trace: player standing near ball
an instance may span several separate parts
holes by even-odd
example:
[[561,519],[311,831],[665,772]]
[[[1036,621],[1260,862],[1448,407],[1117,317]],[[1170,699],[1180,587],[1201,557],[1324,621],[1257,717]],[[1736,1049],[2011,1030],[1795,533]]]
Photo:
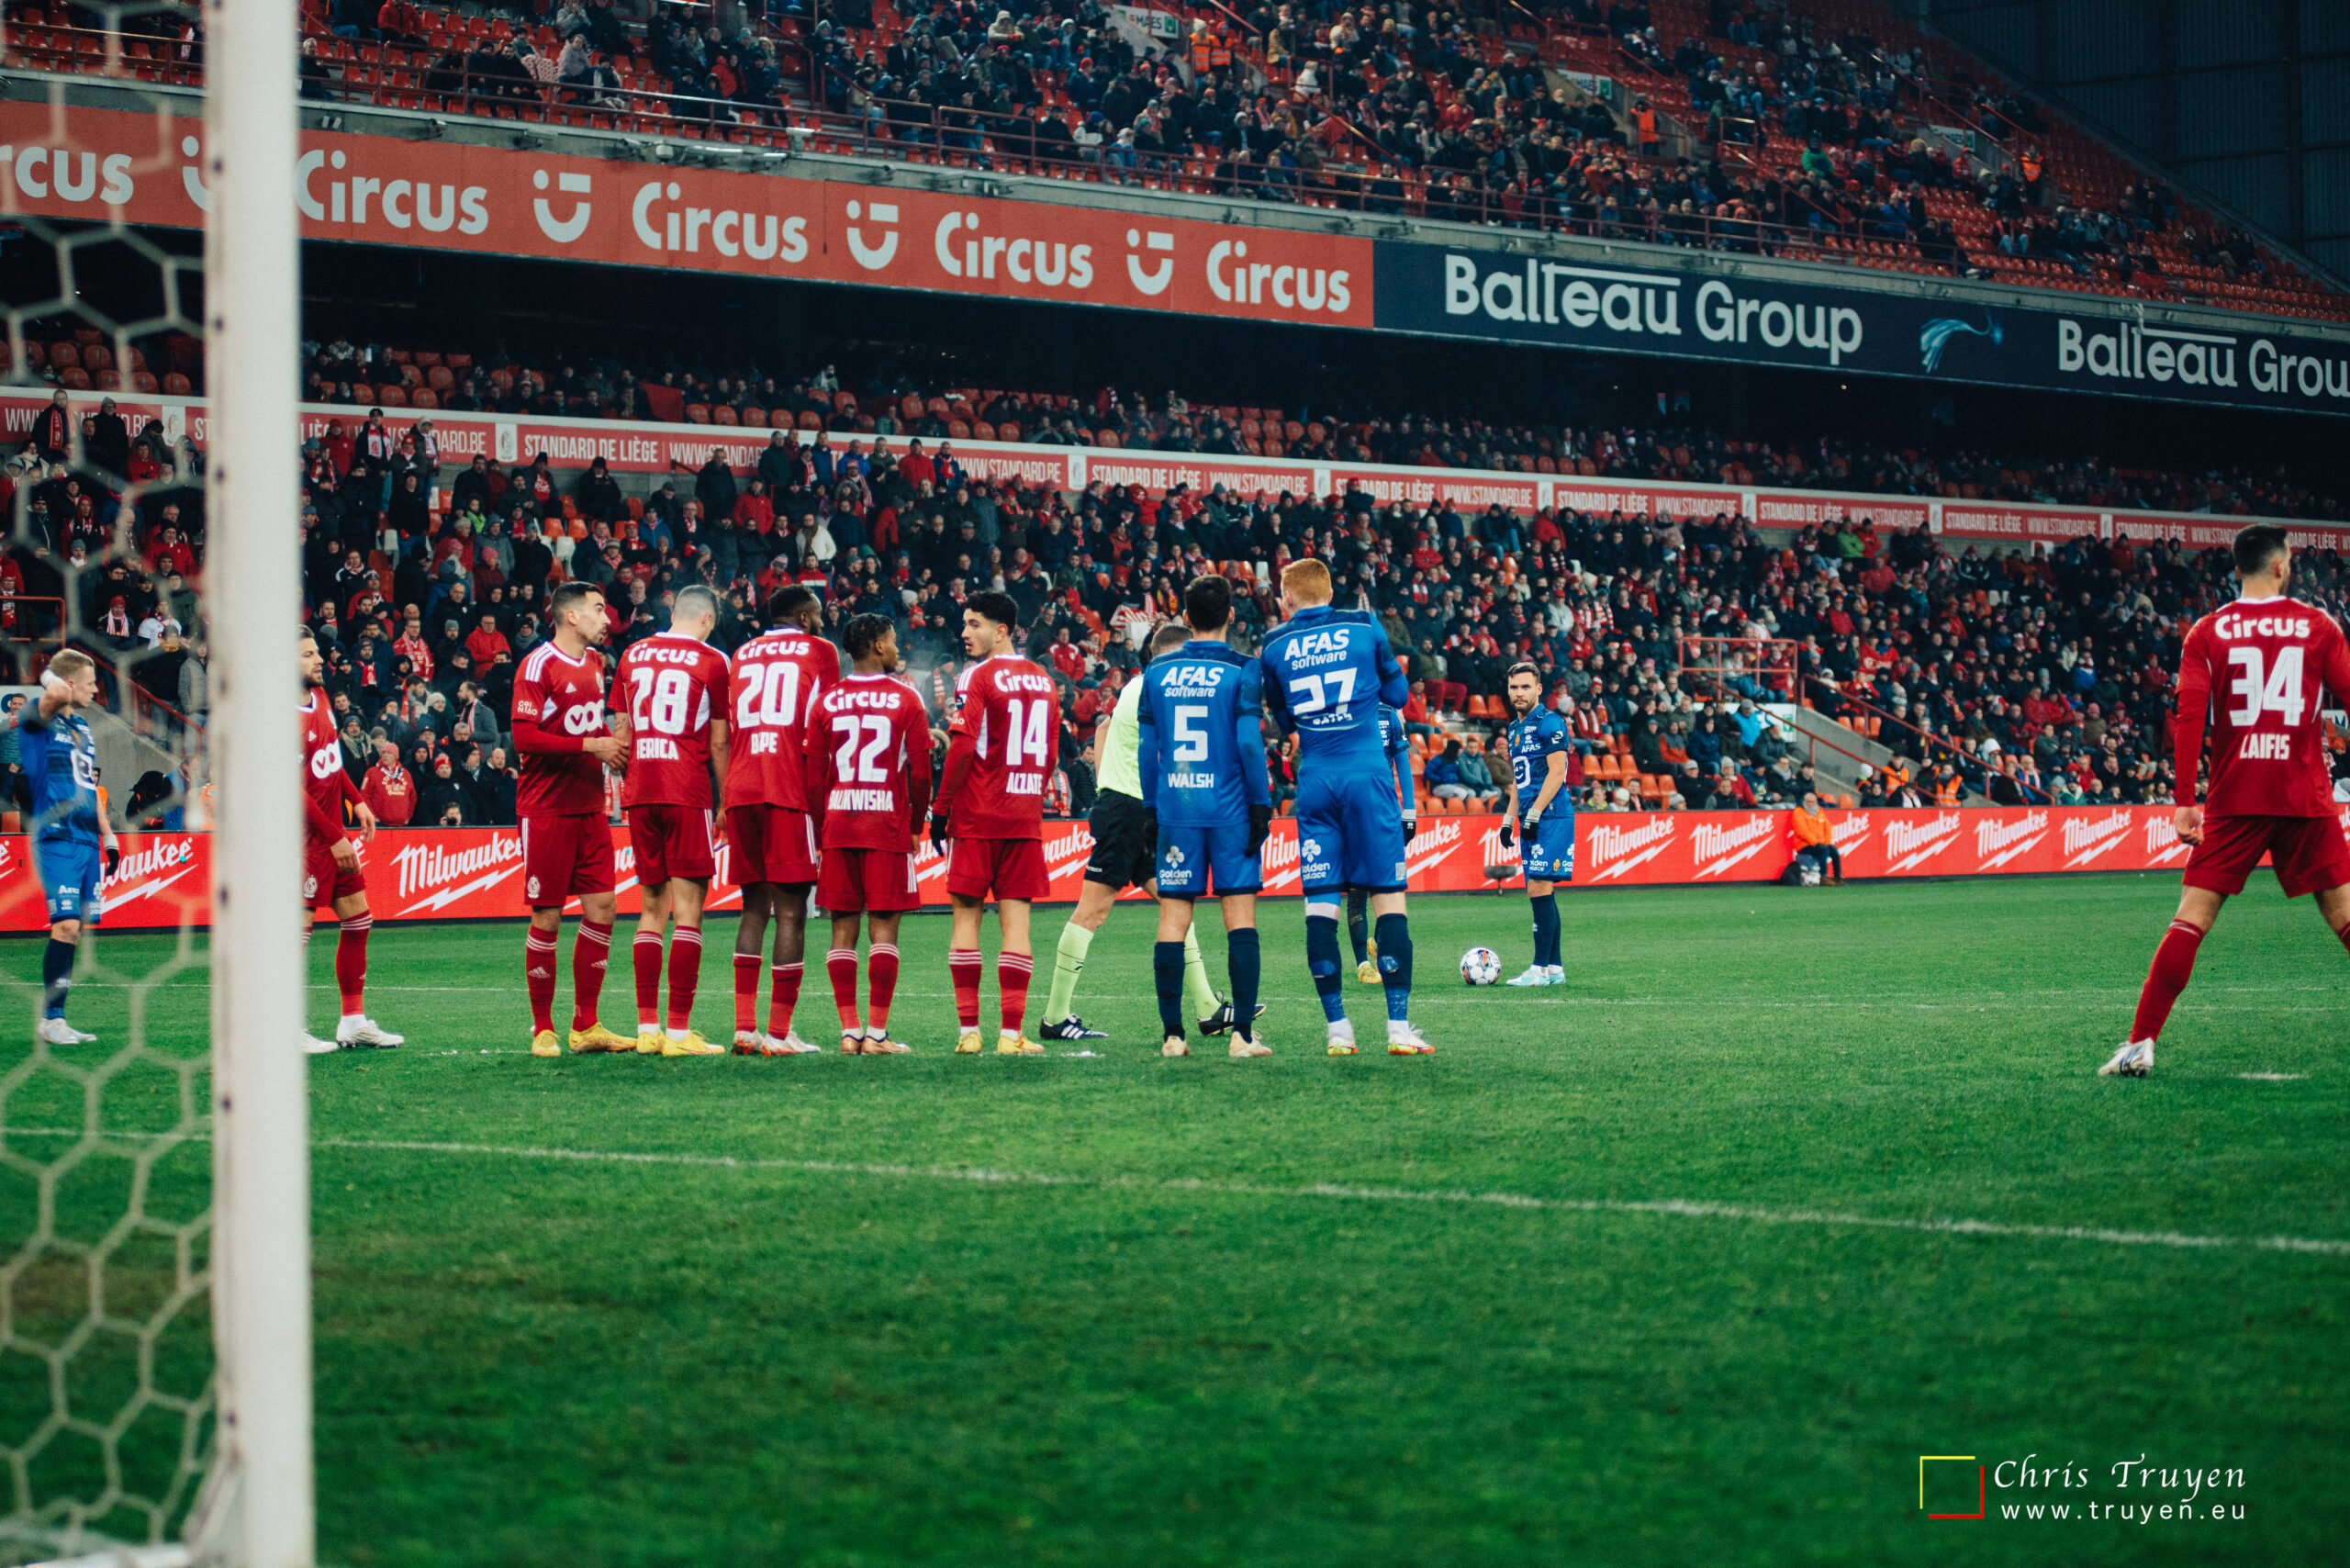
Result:
[[[790,1020],[802,984],[808,892],[817,879],[818,841],[809,813],[805,775],[807,719],[819,695],[840,679],[838,652],[814,633],[822,622],[822,604],[812,588],[795,584],[779,589],[767,603],[769,630],[737,649],[730,667],[734,706],[726,785],[730,869],[744,896],[733,956],[734,1050],[737,1055],[807,1054],[819,1048],[791,1030]],[[757,1031],[755,1011],[763,938],[769,922],[775,926],[767,1030]]]
[[1522,836],[1521,862],[1532,912],[1534,958],[1528,969],[1506,983],[1516,988],[1564,984],[1555,883],[1572,880],[1575,850],[1573,797],[1568,788],[1571,743],[1566,724],[1556,712],[1540,705],[1542,684],[1539,670],[1528,661],[1512,664],[1505,676],[1505,694],[1515,716],[1505,729],[1513,786],[1501,834],[1504,846]]
[[1025,1038],[1021,1027],[1033,966],[1030,945],[1031,904],[1050,890],[1041,846],[1045,783],[1054,770],[1058,741],[1058,701],[1057,685],[1042,668],[1017,654],[1017,604],[1004,592],[987,591],[970,596],[964,611],[963,644],[973,662],[957,678],[958,703],[930,829],[934,845],[952,850],[946,882],[953,911],[949,964],[958,1021],[957,1054],[979,1053],[980,924],[987,899],[996,900],[1002,945],[997,966],[1000,993],[999,1055],[1042,1055],[1046,1047]]
[[1326,1014],[1330,1055],[1352,1055],[1358,1047],[1343,1005],[1338,924],[1343,889],[1358,885],[1371,892],[1379,970],[1385,989],[1390,1055],[1421,1055],[1433,1049],[1408,1021],[1413,950],[1405,908],[1406,859],[1399,803],[1380,736],[1377,713],[1381,702],[1401,709],[1409,700],[1409,688],[1382,630],[1367,613],[1331,609],[1332,583],[1326,564],[1312,557],[1290,564],[1281,574],[1281,605],[1288,618],[1266,637],[1260,655],[1266,704],[1286,733],[1293,729],[1299,739],[1297,812],[1309,970]]
[[[729,672],[726,658],[706,641],[717,623],[718,600],[708,588],[694,585],[676,594],[668,630],[632,644],[621,657],[615,685],[623,708],[617,729],[628,759],[623,801],[642,894],[642,913],[632,947],[639,1021],[636,1051],[674,1057],[722,1054],[723,1049],[690,1028],[701,955],[700,929],[710,880],[715,873],[728,752]],[[669,997],[666,1030],[658,1014],[665,930],[674,913],[677,927],[667,947]]]
[[615,851],[606,807],[605,768],[621,763],[623,746],[608,726],[602,643],[609,627],[609,608],[603,593],[592,584],[567,582],[556,588],[547,600],[553,636],[525,655],[514,681],[511,730],[520,765],[517,798],[529,922],[525,955],[526,984],[532,1018],[532,1052],[544,1058],[563,1055],[554,1029],[556,950],[564,906],[575,895],[582,904],[573,958],[575,1003],[567,1041],[573,1053],[632,1052],[634,1043],[602,1025],[597,1017],[615,917]]
[[[2152,1065],[2155,1042],[2178,995],[2188,983],[2200,943],[2228,897],[2239,892],[2265,853],[2270,855],[2282,890],[2288,899],[2313,892],[2318,911],[2345,946],[2350,946],[2350,856],[2333,798],[2321,716],[2321,688],[2350,701],[2350,647],[2340,626],[2324,611],[2285,597],[2292,569],[2286,530],[2260,523],[2238,532],[2232,549],[2241,591],[2237,600],[2197,622],[2184,640],[2172,722],[2177,835],[2191,846],[2180,904],[2154,955],[2127,1041],[2098,1070],[2101,1075],[2145,1076]],[[2205,806],[2195,804],[2207,722],[2211,741]]]
[[1253,1027],[1261,967],[1255,900],[1262,881],[1260,851],[1270,828],[1271,808],[1262,735],[1262,678],[1259,665],[1227,645],[1233,589],[1223,577],[1204,577],[1190,584],[1184,599],[1191,640],[1145,670],[1139,710],[1138,775],[1144,793],[1146,834],[1157,846],[1159,915],[1153,967],[1163,1030],[1162,1057],[1188,1056],[1182,1009],[1187,938],[1192,930],[1194,900],[1212,891],[1219,898],[1225,930],[1234,1019],[1228,1053],[1236,1059],[1270,1055]]
[[343,823],[346,806],[358,821],[363,841],[372,841],[377,822],[344,769],[332,706],[323,689],[323,662],[314,638],[305,631],[298,639],[299,669],[307,696],[301,709],[308,830],[304,893],[304,941],[307,947],[318,904],[329,903],[340,925],[334,969],[341,1012],[332,1042],[306,1036],[305,1049],[320,1055],[339,1048],[397,1047],[405,1037],[386,1031],[364,1013],[366,951],[372,919],[358,850]]
[[[1396,710],[1382,702],[1379,712],[1382,745],[1387,757],[1387,770],[1394,779],[1401,807],[1403,832],[1407,846],[1416,833],[1416,797],[1408,763],[1409,748],[1404,718]],[[1360,983],[1380,984],[1375,945],[1371,941],[1368,908],[1370,894],[1364,888],[1349,886],[1346,897],[1346,922]]]
[[78,710],[97,698],[96,665],[86,653],[68,647],[52,655],[42,674],[40,697],[24,709],[18,721],[22,765],[30,784],[32,848],[51,927],[42,960],[42,1016],[36,1031],[39,1041],[54,1046],[94,1042],[97,1036],[75,1029],[64,1017],[79,937],[85,926],[94,929],[103,915],[102,880],[120,863],[118,843],[98,803],[95,738]]

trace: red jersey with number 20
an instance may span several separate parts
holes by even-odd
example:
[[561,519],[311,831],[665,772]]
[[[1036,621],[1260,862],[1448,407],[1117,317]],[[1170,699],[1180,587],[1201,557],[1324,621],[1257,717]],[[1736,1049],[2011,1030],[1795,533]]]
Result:
[[2185,640],[2172,724],[2179,800],[2190,802],[2208,717],[2211,740],[2207,811],[2214,816],[2324,817],[2335,812],[2320,716],[2322,688],[2350,700],[2350,648],[2339,625],[2322,610],[2281,597],[2237,601],[2197,622]]
[[930,742],[927,715],[920,697],[902,682],[885,675],[854,675],[829,687],[815,702],[808,723],[804,785],[811,815],[818,821],[822,848],[860,848],[909,853],[928,809],[931,792]]
[[604,660],[595,648],[585,649],[577,660],[567,658],[550,640],[529,652],[515,678],[511,708],[513,734],[520,762],[517,816],[604,814],[604,764],[578,748],[581,742],[611,734],[605,717]]
[[958,705],[938,793],[950,802],[950,832],[954,838],[1040,839],[1046,785],[1054,769],[1058,740],[1058,695],[1054,680],[1034,663],[1012,655],[998,655],[967,667],[957,682]]
[[805,780],[806,721],[819,694],[840,679],[838,655],[833,645],[794,627],[768,631],[738,648],[732,662],[733,710],[725,796],[729,808],[760,803],[807,811]]
[[713,804],[710,775],[711,720],[724,720],[731,690],[726,657],[706,643],[671,633],[660,633],[632,645],[621,657],[615,682],[615,699],[630,716],[631,745],[623,793],[623,807],[668,804],[707,809]]

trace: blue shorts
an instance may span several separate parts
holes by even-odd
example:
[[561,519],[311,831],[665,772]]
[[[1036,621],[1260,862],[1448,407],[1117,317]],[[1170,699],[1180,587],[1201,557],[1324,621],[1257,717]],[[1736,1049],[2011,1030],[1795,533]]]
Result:
[[1158,829],[1157,856],[1158,890],[1161,897],[1196,898],[1214,895],[1257,892],[1262,884],[1261,857],[1248,852],[1249,826],[1245,823],[1237,825],[1181,826],[1161,823]]
[[38,873],[45,892],[47,913],[51,924],[70,919],[95,925],[101,920],[103,902],[99,892],[103,872],[103,854],[99,845],[66,840],[35,840],[34,848]]
[[1528,880],[1572,881],[1575,854],[1574,813],[1572,808],[1554,805],[1525,837],[1522,848],[1522,864],[1525,876]]
[[1406,883],[1405,843],[1400,805],[1392,775],[1370,769],[1332,777],[1328,768],[1312,771],[1301,782],[1296,804],[1303,890],[1309,895],[1351,888],[1370,892],[1403,891]]

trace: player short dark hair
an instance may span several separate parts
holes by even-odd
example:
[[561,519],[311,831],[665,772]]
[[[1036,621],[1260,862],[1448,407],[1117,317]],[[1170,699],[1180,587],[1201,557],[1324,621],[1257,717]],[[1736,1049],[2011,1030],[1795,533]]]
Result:
[[1191,630],[1182,619],[1171,618],[1160,622],[1152,636],[1149,645],[1153,657],[1180,647],[1191,640]]
[[1233,596],[1230,581],[1220,576],[1206,576],[1198,578],[1189,585],[1185,594],[1185,619],[1193,629],[1203,632],[1215,631],[1225,625],[1230,618]]
[[1533,677],[1539,688],[1541,678],[1538,666],[1530,661],[1520,660],[1513,663],[1505,671],[1504,683],[1505,688],[1509,681],[1521,673]]
[[819,598],[813,589],[803,584],[787,584],[769,598],[765,608],[765,619],[771,627],[796,619],[802,611],[819,605]]
[[554,589],[548,599],[549,624],[559,626],[565,614],[583,604],[590,595],[602,596],[603,589],[594,583],[576,580],[565,582]]
[[2263,523],[2245,527],[2235,534],[2232,549],[2234,568],[2240,576],[2250,577],[2263,572],[2289,549],[2286,529],[2278,525]]
[[893,633],[895,623],[888,617],[876,613],[860,613],[850,618],[843,628],[843,642],[852,659],[866,657],[883,637]]
[[672,621],[680,615],[698,617],[706,615],[715,619],[721,612],[720,601],[715,592],[707,587],[697,584],[680,589],[676,595],[672,604]]
[[965,609],[1009,630],[1017,630],[1019,614],[1018,606],[1009,594],[991,590],[972,594],[965,602]]

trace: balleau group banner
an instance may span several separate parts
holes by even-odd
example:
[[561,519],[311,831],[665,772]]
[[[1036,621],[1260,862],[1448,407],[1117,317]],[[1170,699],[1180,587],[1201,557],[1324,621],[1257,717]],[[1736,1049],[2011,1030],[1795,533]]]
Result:
[[[2175,835],[2169,806],[1852,811],[1829,812],[1849,878],[1908,878],[2102,871],[2177,871],[2188,853]],[[1762,881],[1778,878],[1794,856],[1790,812],[1781,809],[1736,812],[1580,813],[1572,890]],[[380,922],[523,917],[522,850],[517,829],[384,830],[361,848],[374,918]],[[172,928],[204,923],[208,912],[213,839],[204,832],[125,834],[121,864],[103,886],[103,930]],[[1414,892],[1500,892],[1516,884],[1516,853],[1501,846],[1499,816],[1443,815],[1422,818],[1407,850],[1408,885]],[[48,929],[41,888],[28,839],[0,837],[0,934],[33,934]],[[1046,823],[1043,847],[1055,902],[1075,901],[1092,841],[1084,823]],[[1266,894],[1295,897],[1302,890],[1295,820],[1278,819],[1262,851]],[[946,859],[924,843],[917,854],[917,877],[925,907],[945,908]],[[621,912],[635,914],[642,900],[626,829],[617,828]],[[740,894],[722,848],[709,908],[721,913],[740,909]]]
[[[296,197],[305,236],[314,239],[699,271],[1901,376],[2158,398],[2213,405],[2350,413],[2350,347],[2246,315],[2243,325],[2188,330],[2065,306],[1986,308],[1872,289],[1561,261],[1438,244],[1205,220],[1148,205],[1107,208],[441,140],[306,130]],[[201,121],[125,110],[8,101],[0,109],[0,212],[193,229],[205,221]]]

